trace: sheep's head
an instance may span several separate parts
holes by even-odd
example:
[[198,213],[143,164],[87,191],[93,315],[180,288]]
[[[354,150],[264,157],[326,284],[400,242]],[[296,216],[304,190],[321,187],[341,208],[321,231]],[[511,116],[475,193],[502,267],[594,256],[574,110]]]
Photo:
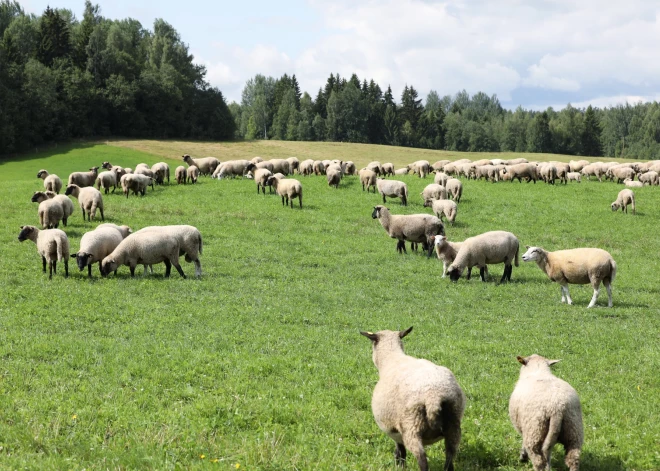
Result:
[[617,212],[620,207],[620,206],[617,202],[613,202],[611,205],[611,207],[612,211]]
[[435,235],[434,238],[434,244],[436,248],[441,248],[446,244],[447,238],[445,235]]
[[462,275],[462,270],[460,270],[452,264],[452,265],[449,266],[447,270],[451,281],[453,282],[457,282],[460,278]]
[[38,229],[34,226],[28,226],[30,225],[26,226],[20,226],[21,231],[20,232],[18,236],[18,242],[22,242],[28,239],[32,239],[35,233],[39,234],[38,233]]
[[375,219],[379,218],[381,217],[381,213],[383,209],[387,209],[387,208],[381,205],[378,205],[374,207],[372,214],[372,218]]
[[117,270],[118,266],[118,264],[115,259],[110,258],[110,256],[109,256],[104,259],[103,260],[101,264],[101,273],[103,276],[107,276],[110,272]]
[[112,165],[108,161],[104,161],[106,162],[103,162],[101,167],[105,169],[112,169]]
[[39,191],[35,192],[31,198],[31,202],[41,202],[48,198],[48,195],[47,197],[46,193]]
[[92,173],[97,174],[99,169],[99,167],[97,166],[93,167],[92,167],[89,169]]
[[182,156],[182,160],[188,163],[188,162],[192,160],[190,155],[186,154]]
[[37,175],[37,178],[46,178],[48,176],[48,172],[45,170],[43,169],[39,171]]
[[80,271],[81,271],[89,264],[90,264],[93,258],[93,254],[89,254],[84,252],[78,252],[80,253],[71,254],[70,257],[76,259],[76,261]]
[[374,333],[370,332],[360,331],[360,334],[368,338],[372,341],[372,358],[376,367],[379,368],[379,357],[381,352],[386,353],[392,351],[403,351],[403,343],[400,341],[412,331],[413,327],[412,326],[407,329],[402,331],[395,331],[385,330]]
[[80,189],[81,188],[77,185],[73,184],[66,187],[65,194],[67,196],[72,195],[75,197],[77,196]]
[[531,246],[524,246],[528,249],[522,256],[522,260],[526,262],[531,261],[537,261],[542,260],[545,256],[545,251],[543,248],[534,246],[530,247]]
[[537,371],[550,371],[550,367],[555,364],[561,360],[550,360],[537,354],[532,355],[527,357],[517,356],[517,360],[521,365],[521,376],[530,373]]

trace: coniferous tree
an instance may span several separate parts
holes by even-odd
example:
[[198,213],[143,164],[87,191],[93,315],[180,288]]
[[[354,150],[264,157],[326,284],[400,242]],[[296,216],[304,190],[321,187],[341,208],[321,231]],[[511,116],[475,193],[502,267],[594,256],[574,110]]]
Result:
[[69,55],[71,48],[69,27],[66,21],[59,12],[48,7],[41,18],[40,25],[39,44],[38,55],[40,62],[48,66],[52,65],[55,59]]
[[585,112],[584,121],[584,129],[582,133],[581,140],[583,155],[588,156],[598,156],[602,155],[602,150],[600,140],[601,132],[602,132],[599,120],[592,106],[590,105]]

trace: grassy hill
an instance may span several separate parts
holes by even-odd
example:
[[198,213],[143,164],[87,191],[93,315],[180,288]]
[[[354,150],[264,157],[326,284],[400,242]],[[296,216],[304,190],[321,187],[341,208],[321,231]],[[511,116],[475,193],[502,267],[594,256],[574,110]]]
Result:
[[[254,181],[200,179],[199,185],[163,185],[143,198],[104,195],[106,221],[138,228],[154,224],[193,224],[203,233],[202,279],[163,278],[164,266],[155,266],[155,275],[131,279],[127,268],[103,280],[95,267],[91,281],[70,262],[70,277],[43,275],[35,245],[16,241],[20,225],[37,223],[37,205],[30,202],[31,193],[44,188],[35,175],[42,167],[63,177],[106,160],[125,167],[167,159],[173,171],[183,153],[227,159],[252,156],[351,159],[360,166],[373,159],[402,165],[418,159],[438,160],[453,153],[369,145],[282,142],[192,143],[173,141],[117,141],[61,147],[0,163],[0,207],[4,220],[0,250],[0,359],[0,443],[3,469],[394,469],[393,442],[381,433],[373,420],[369,401],[377,378],[369,343],[357,330],[415,328],[405,340],[406,352],[451,368],[468,397],[457,470],[530,470],[517,462],[520,440],[508,420],[508,399],[520,372],[515,356],[536,353],[561,360],[554,372],[574,386],[582,400],[586,428],[581,470],[660,470],[660,389],[658,384],[660,309],[657,267],[660,191],[648,187],[637,190],[638,215],[613,213],[609,206],[622,186],[611,183],[586,182],[564,186],[466,181],[456,225],[445,228],[451,241],[493,229],[510,230],[525,244],[557,249],[592,245],[608,250],[618,262],[613,309],[607,309],[604,289],[596,309],[586,310],[592,292],[589,287],[571,286],[574,307],[560,304],[560,290],[533,264],[514,267],[512,284],[497,285],[503,266],[492,266],[490,282],[460,280],[456,285],[441,277],[442,263],[411,252],[400,256],[371,211],[381,197],[363,192],[356,177],[347,177],[335,191],[320,177],[300,178],[304,188],[304,210],[283,208],[277,196],[257,195]],[[405,176],[411,194],[408,208],[389,200],[387,205],[396,215],[424,212],[419,194],[431,180]],[[65,229],[75,253],[82,235],[99,223],[83,222],[79,209]],[[443,469],[443,444],[427,448],[432,470]],[[552,467],[563,470],[563,449],[556,447]],[[570,160],[569,156],[542,155],[532,158]],[[193,266],[182,261],[183,270],[192,277]],[[408,456],[408,467],[415,469],[414,457]]]

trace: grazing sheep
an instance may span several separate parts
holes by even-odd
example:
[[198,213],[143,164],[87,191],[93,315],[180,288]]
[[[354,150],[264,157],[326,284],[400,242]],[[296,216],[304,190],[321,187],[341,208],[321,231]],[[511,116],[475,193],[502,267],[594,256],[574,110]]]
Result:
[[453,225],[457,214],[457,206],[456,202],[450,200],[442,199],[435,199],[424,203],[425,208],[431,206],[435,215],[442,221],[443,215],[447,217],[448,221]]
[[356,166],[353,161],[347,161],[343,163],[342,168],[344,175],[355,175],[357,171]]
[[68,185],[74,184],[80,187],[89,187],[93,186],[95,182],[98,175],[98,171],[99,167],[92,167],[89,172],[75,172],[70,174],[68,180]]
[[379,380],[374,389],[372,400],[372,411],[376,422],[380,429],[396,442],[395,458],[398,465],[404,466],[406,457],[406,449],[410,450],[416,458],[421,471],[428,471],[428,462],[424,447],[445,439],[445,471],[454,471],[453,461],[457,453],[461,437],[461,422],[465,407],[466,397],[451,371],[445,367],[437,365],[427,360],[408,356],[404,352],[401,340],[412,331],[411,327],[404,331],[359,332],[372,341],[373,361],[379,373]]
[[382,166],[380,162],[376,161],[371,161],[366,167],[366,168],[375,172],[378,176],[382,176],[384,175],[384,171]]
[[107,171],[99,174],[96,180],[97,189],[99,190],[104,189],[105,194],[108,194],[110,187],[112,187],[112,192],[114,193],[117,186],[117,173],[113,171]]
[[63,213],[61,220],[66,228],[68,222],[68,218],[72,215],[74,211],[74,207],[72,202],[67,196],[63,195],[59,195],[54,192],[50,191],[44,192],[35,192],[32,197],[31,201],[40,203],[48,199],[51,199],[55,201],[59,202],[62,207]]
[[515,165],[522,164],[526,164],[530,162],[527,159],[523,158],[515,158],[517,159],[512,159],[508,161],[508,165],[512,166]]
[[198,167],[201,175],[212,175],[220,164],[220,162],[217,158],[213,157],[209,157],[193,159],[190,155],[186,154],[182,156],[183,161],[187,163],[190,166],[194,166]]
[[269,161],[263,161],[255,164],[255,168],[257,169],[261,169],[262,168],[267,169],[271,172],[273,172],[274,167],[272,163]]
[[270,162],[273,166],[272,173],[281,173],[286,176],[293,172],[290,168],[289,162],[284,159],[271,159]]
[[258,156],[256,156],[251,159],[250,158],[250,162],[254,163],[255,165],[259,163],[264,161],[264,159]]
[[52,279],[52,274],[56,272],[57,261],[63,261],[65,268],[65,277],[68,277],[69,242],[65,233],[58,229],[52,229],[40,230],[33,226],[20,226],[21,231],[18,236],[19,243],[29,239],[36,244],[38,253],[41,255],[42,260],[43,272],[46,273],[46,265],[48,262],[49,270],[49,279]]
[[294,171],[299,169],[299,160],[295,157],[290,157],[286,159],[285,159],[288,163],[290,172],[293,174],[296,172]]
[[139,233],[135,233],[125,239],[108,255],[101,261],[101,274],[106,277],[110,272],[115,271],[122,265],[130,266],[131,277],[134,277],[135,269],[138,264],[151,265],[163,262],[166,266],[165,278],[169,276],[173,264],[183,279],[186,277],[179,263],[179,256],[180,244],[176,236],[168,233],[156,231],[147,231]]
[[386,201],[386,197],[401,198],[402,205],[407,206],[408,194],[408,189],[407,185],[403,182],[395,180],[385,180],[377,177],[376,184],[379,192],[383,198],[383,203],[387,202]]
[[342,178],[342,172],[339,166],[333,164],[326,169],[326,175],[328,186],[333,186],[337,189],[340,182]]
[[186,184],[187,176],[187,171],[186,167],[182,166],[178,166],[175,170],[175,179],[177,182],[177,184],[182,184],[180,183]]
[[[203,253],[203,245],[201,233],[195,226],[187,225],[170,225],[168,226],[149,226],[139,230],[135,234],[147,232],[159,232],[174,236],[178,240],[179,246],[179,256],[185,255],[185,260],[189,263],[194,262],[195,268],[195,273],[197,277],[202,277],[202,271],[201,263],[198,256]],[[146,273],[146,265],[145,267],[145,275]]]
[[499,182],[499,170],[496,166],[490,165],[484,165],[482,166],[476,166],[473,171],[474,179],[479,180],[482,178],[492,182]]
[[189,166],[186,170],[186,184],[189,180],[194,185],[197,181],[199,177],[199,168],[195,166]]
[[[141,167],[137,166],[135,170],[135,175],[142,175],[151,178],[154,183],[156,183],[156,180],[154,172],[149,168],[147,167]],[[139,164],[142,165],[144,164]]]
[[528,357],[516,357],[522,366],[519,379],[510,398],[509,405],[509,416],[516,431],[522,435],[522,447],[519,460],[525,462],[531,459],[535,471],[545,471],[550,469],[552,447],[559,441],[565,448],[565,462],[570,471],[578,471],[583,437],[583,429],[581,405],[576,391],[566,382],[553,375],[550,368],[560,360],[550,360],[535,354]]
[[144,170],[151,171],[149,165],[148,165],[145,163],[140,163],[135,166],[135,173],[139,173],[139,171]]
[[70,255],[75,259],[80,271],[83,271],[86,266],[88,269],[88,277],[92,278],[92,265],[97,262],[99,263],[99,270],[102,274],[101,265],[102,260],[114,250],[128,234],[124,235],[124,233],[130,233],[130,229],[126,226],[127,230],[125,232],[114,228],[110,225],[101,225],[105,227],[99,227],[92,231],[86,232],[81,239],[79,251]]
[[49,174],[44,168],[38,172],[37,177],[43,179],[44,187],[46,191],[52,191],[58,195],[62,187],[62,180],[58,176],[54,174]]
[[88,187],[81,188],[74,184],[67,186],[65,195],[69,196],[70,195],[78,199],[79,205],[83,214],[83,221],[87,212],[88,221],[95,219],[97,208],[100,212],[102,220],[104,220],[103,203],[102,194],[96,188]]
[[298,197],[299,201],[300,209],[302,209],[302,185],[298,180],[294,179],[278,178],[277,174],[269,177],[266,184],[273,187],[277,194],[281,196],[283,206],[290,204],[291,208],[293,208],[293,199]]
[[602,162],[597,162],[585,166],[582,168],[581,173],[584,177],[585,176],[589,181],[591,176],[597,177],[598,181],[602,183],[602,178],[606,173],[607,169]]
[[[458,252],[454,261],[448,268],[450,279],[455,282],[460,278],[464,269],[476,266],[480,268],[481,281],[486,282],[485,270],[486,265],[504,263],[505,267],[500,283],[511,279],[514,258],[515,266],[519,266],[518,254],[519,250],[519,242],[515,235],[509,232],[501,231],[491,231],[466,239]],[[468,272],[468,280],[471,273]]]
[[409,168],[407,167],[403,167],[405,168],[398,169],[394,171],[394,175],[400,176],[403,175],[407,175],[409,172]]
[[567,184],[568,179],[567,174],[571,171],[569,164],[564,162],[552,161],[550,163],[556,167],[557,171],[557,179],[559,179],[561,183]]
[[304,176],[308,176],[315,172],[313,167],[314,163],[315,162],[311,159],[307,159],[300,163],[299,168],[299,173]]
[[258,164],[254,164],[247,160],[234,160],[232,161],[228,161],[223,163],[216,168],[212,175],[213,178],[221,179],[227,177],[235,178],[235,177],[239,176],[243,178],[248,172],[256,169]]
[[606,172],[605,176],[614,182],[615,178],[617,183],[622,183],[627,179],[634,180],[635,172],[632,168],[626,167],[610,167]]
[[447,198],[447,192],[444,186],[437,184],[433,183],[426,186],[422,192],[420,193],[425,206],[431,206],[432,200],[442,200]]
[[579,183],[581,183],[581,174],[578,172],[571,172],[567,173],[567,181],[575,181]]
[[410,167],[413,173],[417,175],[421,178],[425,178],[430,172],[430,163],[425,160],[420,160],[412,163]]
[[325,174],[325,166],[323,162],[321,161],[316,160],[313,164],[313,170],[316,176]]
[[[39,202],[38,211],[39,222],[43,229],[51,229],[59,227],[59,222],[64,218],[64,211],[60,202],[46,197]],[[32,199],[33,202],[37,202],[36,195],[44,192],[36,192]]]
[[635,214],[635,199],[634,192],[628,189],[624,189],[619,192],[616,200],[611,205],[611,209],[616,212],[620,207],[622,210],[622,214],[623,212],[627,213],[627,206],[631,204],[633,214]]
[[126,196],[127,199],[131,190],[135,196],[139,194],[145,196],[147,187],[150,186],[154,189],[153,179],[144,175],[131,173],[125,175],[121,178],[120,183],[122,187],[123,192]]
[[445,165],[450,163],[452,161],[448,160],[439,160],[441,161],[437,161],[431,166],[433,170],[438,171],[442,171]]
[[638,176],[638,180],[644,184],[647,184],[651,186],[656,186],[660,184],[660,177],[658,172],[653,171],[649,171],[645,173]]
[[170,172],[169,165],[163,162],[155,163],[151,168],[151,170],[154,174],[155,181],[159,184],[163,184],[166,177],[169,185],[170,179]]
[[542,163],[537,169],[539,175],[542,180],[546,183],[554,185],[557,178],[557,168],[553,164],[549,163]]
[[463,186],[461,181],[454,178],[450,178],[446,183],[445,188],[447,192],[447,195],[451,197],[456,203],[460,203],[460,200],[462,196]]
[[[437,257],[443,261],[443,271],[442,278],[446,278],[447,269],[453,262],[463,242],[452,242],[448,241],[445,235],[437,235],[435,238],[435,248]],[[486,276],[489,274],[486,266]],[[471,276],[471,270],[468,275]]]
[[589,165],[589,161],[585,160],[581,160],[577,161],[572,160],[568,163],[570,170],[570,172],[580,172],[585,166]]
[[595,248],[582,248],[549,252],[540,247],[525,246],[528,250],[522,256],[523,261],[535,261],[540,269],[547,274],[551,281],[561,284],[561,303],[573,304],[569,293],[568,284],[591,284],[594,290],[592,299],[588,307],[593,307],[597,299],[601,282],[605,285],[608,295],[608,307],[612,307],[612,299],[611,284],[614,280],[616,273],[616,263],[607,251]]
[[446,182],[450,179],[450,176],[445,173],[441,171],[437,171],[434,178],[434,183],[444,186],[446,186]]
[[[259,195],[261,189],[263,189],[263,193],[265,196],[265,187],[268,186],[268,179],[273,175],[271,171],[265,168],[260,168],[255,170],[254,176],[254,180],[257,186],[257,190]],[[272,193],[272,186],[270,186],[270,193]]]
[[132,233],[132,229],[129,226],[125,225],[121,225],[121,226],[111,223],[102,223],[97,226],[96,229],[111,228],[115,229],[115,230],[119,231],[122,236],[122,238],[126,238],[127,237]]
[[[516,177],[521,184],[522,178],[526,178],[528,183],[533,180],[535,184],[538,178],[538,173],[537,168],[535,164],[525,163],[520,163],[518,164],[505,166],[503,172],[510,175],[511,183]],[[519,160],[518,158],[513,160]]]
[[369,188],[373,186],[374,193],[376,193],[376,188],[377,174],[372,170],[366,169],[368,168],[364,168],[359,171],[359,175],[360,181],[362,185],[363,190],[369,192]]
[[625,179],[624,182],[623,182],[626,187],[635,188],[640,188],[644,186],[643,182],[635,181],[634,181],[630,179]]
[[453,176],[457,174],[458,170],[457,166],[462,164],[460,164],[456,162],[451,162],[443,166],[443,172],[448,175]]
[[423,248],[428,251],[428,258],[432,254],[434,238],[437,235],[445,235],[444,227],[441,221],[437,217],[426,214],[400,215],[392,215],[387,207],[380,205],[374,207],[372,214],[372,219],[379,219],[380,223],[390,237],[398,240],[396,248],[397,252],[406,254],[405,241],[409,241],[415,243],[422,243]]

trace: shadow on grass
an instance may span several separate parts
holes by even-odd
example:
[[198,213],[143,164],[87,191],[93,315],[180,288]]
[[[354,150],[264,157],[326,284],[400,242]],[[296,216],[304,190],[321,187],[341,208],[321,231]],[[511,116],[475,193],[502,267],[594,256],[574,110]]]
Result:
[[4,155],[0,156],[0,167],[5,164],[15,162],[24,162],[32,160],[48,158],[54,155],[65,155],[71,151],[85,149],[94,147],[100,143],[97,142],[88,142],[84,143],[56,144],[44,145],[40,147],[33,148],[31,152],[22,153],[21,155],[15,154]]
[[580,471],[623,471],[626,469],[620,458],[613,456],[599,456],[588,452],[581,454],[580,465]]

